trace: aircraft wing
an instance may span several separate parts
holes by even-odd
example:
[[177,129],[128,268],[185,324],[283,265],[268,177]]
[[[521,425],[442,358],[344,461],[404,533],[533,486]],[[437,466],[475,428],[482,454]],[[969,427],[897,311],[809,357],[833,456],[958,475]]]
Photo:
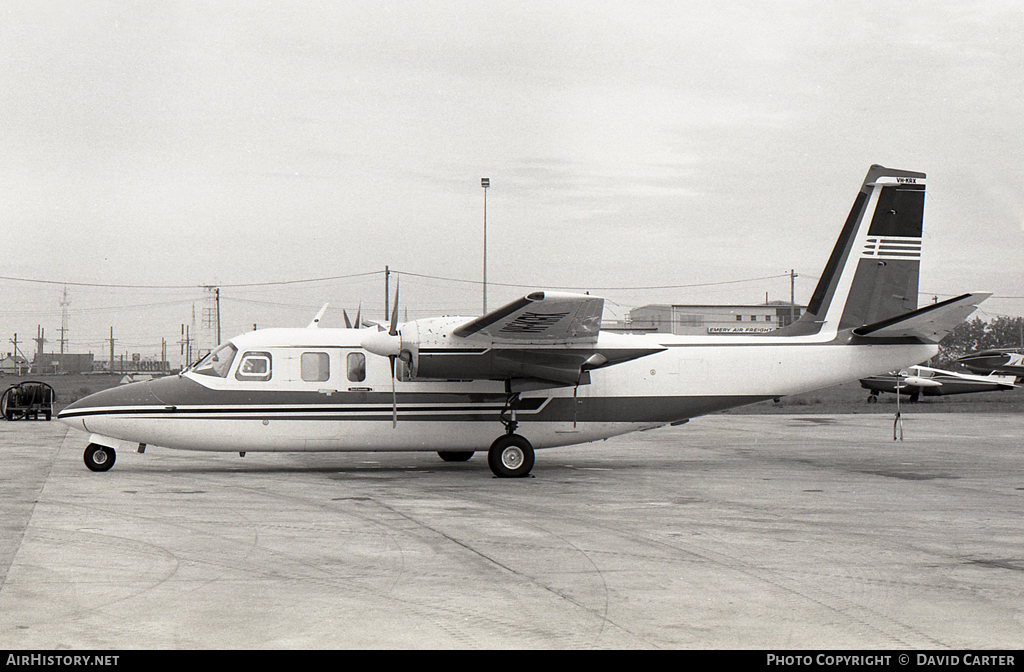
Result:
[[[433,338],[418,341],[418,348],[408,348],[413,377],[428,379],[483,379],[508,381],[513,389],[586,384],[589,380],[589,371],[617,364],[665,350],[665,346],[620,335],[599,331],[604,299],[587,295],[538,291],[453,327],[439,338],[426,324],[418,327],[420,336],[433,332]],[[404,325],[402,331],[403,344],[409,340]]]
[[1015,377],[1011,375],[1001,375],[995,374],[985,375],[971,374],[940,369],[923,366],[913,366],[907,368],[919,372],[926,372],[934,376],[941,376],[951,378],[959,381],[971,383],[1003,385],[1011,387],[1021,387],[1015,383]]
[[992,293],[969,293],[910,312],[906,314],[853,329],[853,335],[871,338],[885,338],[914,337],[931,342],[939,341],[972,313]]
[[596,343],[600,327],[604,299],[587,295],[538,291],[530,294],[459,326],[452,332],[456,337],[467,338],[477,334],[489,337],[493,343],[505,342],[511,344],[572,344]]

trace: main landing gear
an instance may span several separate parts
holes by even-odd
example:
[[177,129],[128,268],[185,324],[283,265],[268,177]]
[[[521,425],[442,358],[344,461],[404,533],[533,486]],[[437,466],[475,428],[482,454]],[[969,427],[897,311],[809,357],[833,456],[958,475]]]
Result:
[[521,435],[515,434],[518,424],[515,414],[519,404],[519,392],[512,393],[507,387],[508,395],[505,407],[498,416],[505,428],[505,434],[496,439],[491,445],[488,451],[488,464],[495,476],[502,478],[521,478],[529,475],[535,463],[535,451],[530,442]]
[[84,462],[89,469],[96,472],[108,471],[114,464],[116,458],[115,449],[97,444],[89,444],[84,453]]
[[[520,478],[529,476],[535,463],[535,452],[531,443],[524,437],[515,433],[518,425],[515,414],[519,404],[519,392],[514,393],[507,389],[506,404],[498,416],[505,429],[505,433],[493,441],[488,450],[488,464],[494,475],[499,478]],[[438,455],[446,462],[460,462],[469,460],[473,455],[473,451],[439,451]]]
[[[520,478],[529,476],[535,463],[535,452],[531,443],[524,437],[515,433],[518,423],[516,419],[516,410],[519,404],[519,394],[507,390],[508,396],[504,407],[498,416],[505,429],[505,433],[497,438],[488,449],[488,465],[497,478]],[[470,451],[438,451],[440,458],[447,462],[461,462],[470,460],[474,453]]]
[[488,452],[488,464],[495,476],[502,478],[521,478],[529,475],[535,463],[535,452],[529,441],[520,435],[508,433],[495,440],[491,445]]

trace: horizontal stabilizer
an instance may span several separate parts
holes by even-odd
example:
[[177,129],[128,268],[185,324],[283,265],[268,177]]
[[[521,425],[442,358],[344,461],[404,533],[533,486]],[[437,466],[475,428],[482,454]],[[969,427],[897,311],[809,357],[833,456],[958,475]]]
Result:
[[991,293],[969,293],[910,312],[903,315],[853,329],[853,335],[871,338],[892,338],[915,337],[928,342],[937,342],[950,332],[961,322],[974,312],[983,301],[991,296]]

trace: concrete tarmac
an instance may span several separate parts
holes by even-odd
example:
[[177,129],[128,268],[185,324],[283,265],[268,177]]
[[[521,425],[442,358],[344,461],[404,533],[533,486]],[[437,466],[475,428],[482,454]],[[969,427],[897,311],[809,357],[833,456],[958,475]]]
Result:
[[0,649],[500,648],[1017,649],[1024,640],[1024,416],[1020,415],[907,414],[904,441],[894,443],[892,415],[715,415],[684,425],[581,446],[539,451],[533,479],[493,479],[482,452],[466,463],[444,463],[433,454],[210,454],[151,449],[143,454],[121,452],[111,472],[91,473],[81,461],[87,437],[56,422],[0,422],[5,467],[0,504]]

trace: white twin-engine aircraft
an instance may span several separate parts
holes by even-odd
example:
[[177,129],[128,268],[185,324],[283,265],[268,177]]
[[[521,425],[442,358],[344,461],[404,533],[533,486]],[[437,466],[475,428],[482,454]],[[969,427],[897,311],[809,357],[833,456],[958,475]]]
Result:
[[926,175],[872,165],[804,314],[795,323],[767,334],[687,336],[664,334],[627,335],[600,331],[603,299],[587,295],[537,291],[477,318],[441,317],[398,323],[398,295],[389,324],[343,329],[317,328],[266,329],[234,337],[185,372],[175,376],[104,390],[69,405],[57,417],[90,435],[84,458],[89,469],[105,472],[115,461],[115,449],[153,446],[200,451],[436,451],[444,461],[462,461],[487,448],[489,466],[497,477],[524,477],[533,470],[536,449],[594,441],[630,432],[686,422],[689,418],[763,400],[803,392],[918,363],[936,355],[938,341],[990,294],[967,294],[919,309],[917,303]]

